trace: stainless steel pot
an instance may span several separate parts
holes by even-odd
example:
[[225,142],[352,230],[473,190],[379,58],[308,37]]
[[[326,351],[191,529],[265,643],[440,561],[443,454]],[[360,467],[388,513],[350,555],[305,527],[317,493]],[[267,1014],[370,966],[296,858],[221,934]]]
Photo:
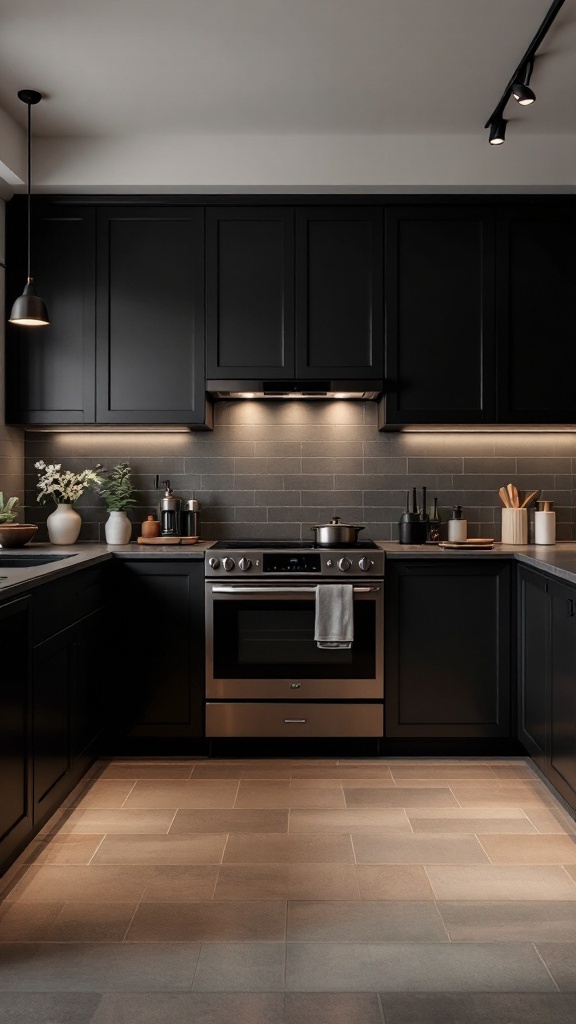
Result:
[[327,524],[310,527],[315,534],[316,543],[321,546],[331,546],[352,545],[356,543],[359,532],[365,527],[360,525],[345,524],[341,523],[339,517],[335,517]]

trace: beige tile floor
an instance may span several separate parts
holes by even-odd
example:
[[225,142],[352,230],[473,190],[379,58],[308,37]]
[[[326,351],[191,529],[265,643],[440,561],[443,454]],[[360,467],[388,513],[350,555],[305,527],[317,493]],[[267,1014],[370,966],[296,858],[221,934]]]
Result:
[[576,1020],[576,824],[525,760],[515,759],[232,760],[156,760],[99,762],[0,883],[0,1024],[224,1024],[504,1024],[574,1024]]

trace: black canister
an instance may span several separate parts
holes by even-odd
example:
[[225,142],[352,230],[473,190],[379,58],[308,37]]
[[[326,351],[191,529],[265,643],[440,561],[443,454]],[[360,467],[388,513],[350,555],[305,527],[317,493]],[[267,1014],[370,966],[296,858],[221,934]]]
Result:
[[200,507],[197,498],[185,501],[181,515],[182,527],[182,535],[188,537],[200,537]]

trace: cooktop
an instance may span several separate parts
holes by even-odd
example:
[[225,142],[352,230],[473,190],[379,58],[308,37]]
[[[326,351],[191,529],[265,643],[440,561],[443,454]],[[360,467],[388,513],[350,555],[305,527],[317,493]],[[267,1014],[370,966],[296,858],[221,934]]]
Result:
[[363,539],[354,545],[349,544],[339,545],[320,545],[313,541],[282,541],[262,539],[260,540],[224,540],[216,542],[210,549],[211,553],[216,549],[225,550],[257,549],[262,550],[281,549],[286,550],[304,550],[315,549],[326,550],[326,548],[339,547],[362,549],[376,549],[377,545],[373,540]]

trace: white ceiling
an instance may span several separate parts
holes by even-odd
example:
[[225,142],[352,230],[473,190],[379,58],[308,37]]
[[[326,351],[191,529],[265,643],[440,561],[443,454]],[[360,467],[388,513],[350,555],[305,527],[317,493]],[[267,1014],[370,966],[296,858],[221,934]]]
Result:
[[[33,135],[60,139],[69,155],[72,139],[130,140],[136,151],[147,137],[165,137],[165,162],[180,138],[215,136],[445,136],[464,136],[488,142],[484,126],[549,8],[552,0],[0,0],[0,108],[24,127],[27,107],[16,98],[19,88],[37,88],[45,98],[32,112]],[[530,109],[508,104],[507,148],[517,140],[551,135],[576,137],[576,0],[567,0],[540,48],[531,82],[538,100]]]

